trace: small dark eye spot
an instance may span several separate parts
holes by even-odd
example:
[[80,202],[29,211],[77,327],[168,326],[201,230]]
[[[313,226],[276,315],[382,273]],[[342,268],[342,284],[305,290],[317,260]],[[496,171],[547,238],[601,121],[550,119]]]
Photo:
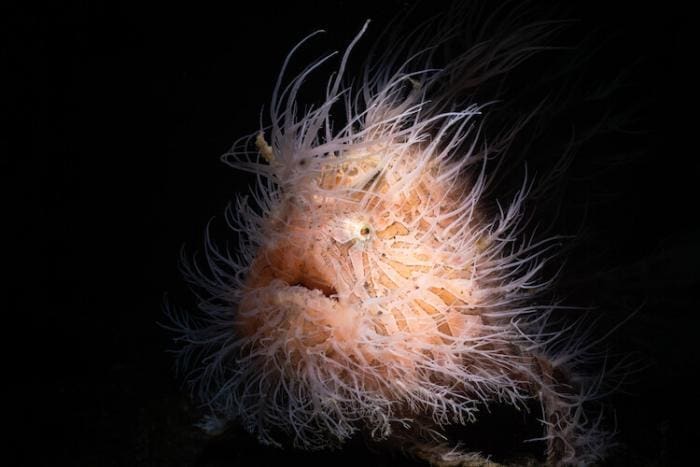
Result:
[[306,163],[306,159],[302,159],[299,161],[299,165],[301,166],[304,166]]
[[362,236],[366,236],[369,235],[370,231],[370,228],[367,226],[365,226],[361,228],[360,233]]

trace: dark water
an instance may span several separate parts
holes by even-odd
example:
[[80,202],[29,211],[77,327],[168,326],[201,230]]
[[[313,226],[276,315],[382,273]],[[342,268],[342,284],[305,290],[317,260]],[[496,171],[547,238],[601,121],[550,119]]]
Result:
[[[181,243],[200,250],[202,229],[249,180],[226,169],[217,159],[237,136],[256,130],[260,109],[267,101],[279,64],[295,41],[320,26],[329,30],[326,43],[314,53],[342,46],[369,16],[379,25],[409,2],[304,2],[221,7],[95,3],[83,2],[45,6],[2,6],[2,71],[12,79],[3,89],[3,124],[9,135],[0,149],[0,177],[6,209],[4,229],[12,234],[3,254],[11,278],[3,303],[4,383],[12,392],[5,402],[10,450],[3,453],[8,465],[241,466],[284,465],[411,465],[409,458],[356,441],[335,453],[310,453],[261,447],[253,438],[236,428],[212,440],[191,426],[199,415],[174,376],[168,336],[158,327],[165,291],[175,304],[191,301],[176,268]],[[617,352],[633,352],[646,366],[610,401],[616,412],[622,446],[609,465],[678,465],[699,435],[693,412],[695,391],[691,378],[698,366],[697,334],[700,247],[697,208],[700,169],[694,144],[696,132],[688,68],[694,59],[686,13],[660,3],[652,7],[619,4],[613,8],[577,1],[571,15],[580,18],[579,31],[598,26],[605,47],[586,74],[602,76],[626,75],[618,102],[624,110],[640,105],[625,138],[606,136],[594,143],[612,154],[628,154],[620,164],[583,159],[576,168],[589,177],[572,183],[566,202],[590,205],[586,226],[592,240],[588,248],[571,254],[572,297],[585,299],[596,290],[595,304],[615,310],[610,322],[643,305],[637,316],[610,338]],[[513,433],[531,430],[506,410],[482,422],[476,447],[511,458],[528,449],[515,443]],[[577,116],[594,121],[600,117],[594,107]],[[435,5],[422,5],[427,15]]]

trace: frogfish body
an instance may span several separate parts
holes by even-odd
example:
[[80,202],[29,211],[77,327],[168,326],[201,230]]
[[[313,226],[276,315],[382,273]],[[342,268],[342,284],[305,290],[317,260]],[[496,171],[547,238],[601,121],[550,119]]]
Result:
[[428,66],[428,51],[411,55],[403,62],[392,60],[367,65],[359,90],[342,84],[352,48],[365,32],[367,24],[344,53],[337,71],[330,76],[324,102],[299,114],[296,94],[305,80],[328,56],[286,82],[287,59],[273,94],[269,126],[238,142],[224,161],[259,177],[251,201],[242,196],[226,214],[240,245],[235,255],[207,243],[208,274],[186,263],[185,272],[204,291],[198,321],[176,316],[183,356],[196,395],[216,419],[241,423],[264,443],[280,444],[287,441],[307,449],[337,446],[361,430],[377,440],[400,436],[435,463],[455,465],[477,456],[452,446],[443,451],[423,449],[426,444],[442,442],[444,427],[475,422],[482,407],[496,402],[525,409],[532,399],[540,403],[549,464],[585,464],[602,457],[609,437],[586,407],[596,396],[598,378],[579,373],[576,365],[586,345],[548,324],[558,304],[536,299],[549,291],[552,278],[543,274],[543,265],[556,256],[557,238],[531,235],[525,207],[534,183],[523,176],[522,186],[507,200],[493,201],[487,191],[498,171],[490,169],[501,155],[493,147],[506,148],[517,128],[508,129],[498,144],[483,141],[478,132],[489,103],[465,102],[471,88],[505,73],[533,53],[531,29],[523,28],[486,43],[478,43],[438,69]]

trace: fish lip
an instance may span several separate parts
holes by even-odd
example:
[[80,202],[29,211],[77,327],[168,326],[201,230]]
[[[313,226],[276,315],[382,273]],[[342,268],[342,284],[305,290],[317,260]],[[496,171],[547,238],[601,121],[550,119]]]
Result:
[[302,279],[290,284],[286,287],[308,290],[307,291],[314,293],[314,291],[320,291],[322,295],[331,300],[338,301],[338,292],[335,287],[324,283],[310,283]]
[[311,283],[301,280],[290,283],[280,279],[274,279],[263,286],[256,287],[255,295],[264,297],[278,301],[283,298],[304,296],[312,298],[316,300],[327,300],[335,303],[340,301],[337,290],[332,286],[317,287],[315,283]]

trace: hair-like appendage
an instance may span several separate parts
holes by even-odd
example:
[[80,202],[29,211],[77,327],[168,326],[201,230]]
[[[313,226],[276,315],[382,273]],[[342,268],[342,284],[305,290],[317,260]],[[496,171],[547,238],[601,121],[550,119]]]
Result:
[[[440,439],[443,426],[475,422],[479,407],[498,402],[522,408],[532,399],[540,400],[550,463],[585,464],[602,457],[609,439],[598,413],[587,407],[601,396],[602,374],[587,376],[579,370],[591,356],[592,343],[573,324],[557,327],[552,314],[566,308],[550,297],[554,276],[543,273],[546,263],[556,258],[563,238],[535,230],[527,204],[531,192],[548,188],[526,175],[513,197],[497,200],[490,191],[503,166],[522,162],[508,156],[516,134],[528,123],[528,114],[497,130],[490,140],[480,135],[491,101],[476,101],[477,89],[492,85],[538,50],[563,23],[543,22],[518,25],[521,12],[514,12],[486,39],[477,31],[469,46],[455,58],[438,64],[437,53],[462,32],[456,20],[429,22],[406,40],[382,36],[381,53],[372,53],[358,85],[344,84],[351,51],[369,27],[366,23],[341,56],[319,106],[305,107],[296,98],[308,77],[330,63],[334,53],[317,60],[290,79],[288,69],[296,50],[319,33],[310,34],[288,54],[274,89],[269,110],[269,125],[238,141],[223,160],[231,166],[258,176],[252,196],[236,199],[225,215],[239,242],[235,252],[220,249],[206,236],[206,269],[183,258],[184,273],[199,292],[198,314],[171,314],[181,348],[180,363],[196,396],[217,420],[237,420],[263,442],[277,444],[287,436],[295,445],[311,449],[334,446],[363,429],[379,440],[398,434],[415,440],[416,452],[436,462],[455,465],[476,456],[424,440]],[[426,38],[433,27],[449,36],[431,44]],[[567,164],[564,153],[552,173]]]

